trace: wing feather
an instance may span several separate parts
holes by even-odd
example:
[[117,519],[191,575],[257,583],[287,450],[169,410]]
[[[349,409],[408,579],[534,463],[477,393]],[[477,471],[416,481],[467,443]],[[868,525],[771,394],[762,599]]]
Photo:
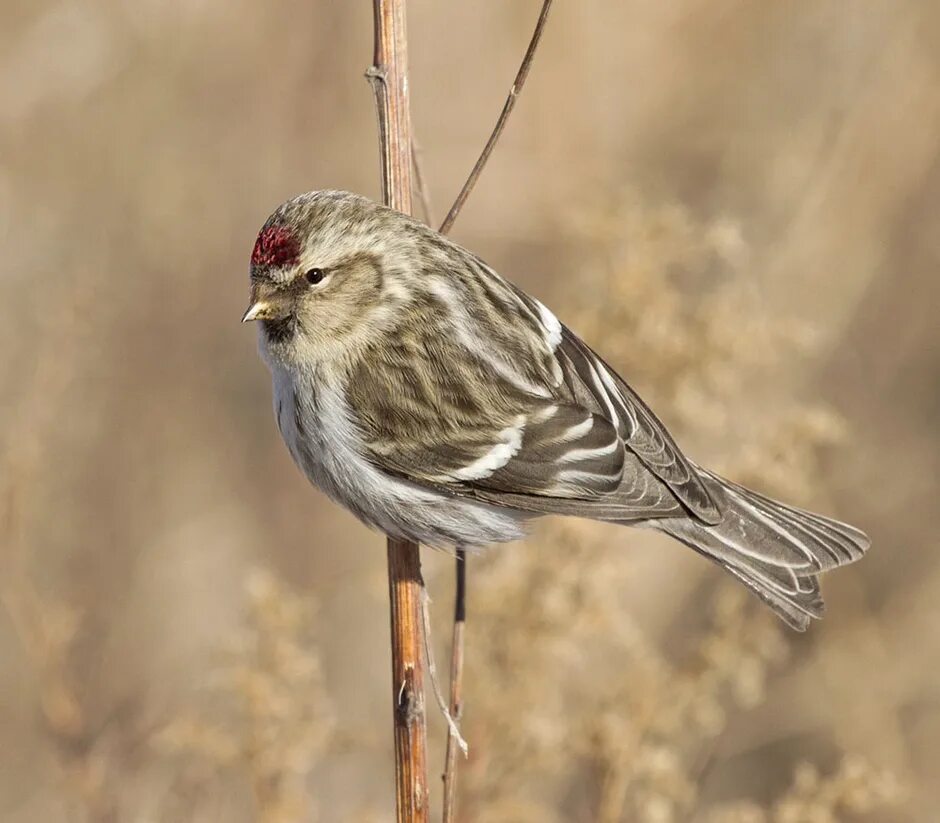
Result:
[[615,425],[626,446],[658,477],[672,489],[693,514],[706,523],[713,524],[720,520],[721,515],[702,481],[661,422],[623,379],[576,335],[561,323],[538,301],[513,286],[513,290],[531,317],[541,318],[545,339],[549,342],[562,371],[564,384],[575,402],[600,411]]
[[636,455],[645,466],[672,489],[693,514],[706,523],[717,523],[722,516],[694,468],[675,443],[666,429],[634,391],[595,353],[569,329],[563,328],[562,340],[556,355],[562,367],[565,383],[571,394],[585,402],[585,394],[589,395],[615,425],[627,448]]
[[350,376],[348,400],[368,457],[379,469],[447,492],[535,512],[569,513],[601,519],[632,521],[682,515],[685,507],[707,522],[718,515],[706,491],[664,428],[626,384],[596,355],[539,302],[512,286],[477,258],[467,256],[464,265],[422,284],[401,332],[366,354]]

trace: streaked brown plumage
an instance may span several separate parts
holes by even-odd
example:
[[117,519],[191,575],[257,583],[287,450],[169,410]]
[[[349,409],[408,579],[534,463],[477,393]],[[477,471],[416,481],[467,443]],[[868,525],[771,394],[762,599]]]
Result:
[[849,526],[774,502],[700,469],[683,455],[661,423],[618,375],[538,301],[511,285],[473,254],[413,219],[346,192],[311,192],[281,206],[263,227],[252,257],[252,304],[245,319],[261,319],[260,346],[273,375],[278,426],[295,460],[315,484],[372,526],[433,545],[474,546],[518,538],[530,517],[562,513],[664,531],[728,569],[798,629],[823,612],[816,574],[859,558],[869,544],[864,534]]

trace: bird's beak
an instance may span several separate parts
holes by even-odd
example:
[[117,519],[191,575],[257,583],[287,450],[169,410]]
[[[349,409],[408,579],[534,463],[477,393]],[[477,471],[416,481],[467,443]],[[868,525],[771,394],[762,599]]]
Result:
[[251,296],[251,303],[242,318],[242,323],[258,320],[276,320],[285,318],[291,311],[291,303],[288,295],[278,291],[271,291],[265,290],[260,292],[253,290]]
[[252,303],[245,312],[241,320],[242,323],[248,322],[264,318],[267,312],[270,308],[270,303],[263,300],[259,300]]

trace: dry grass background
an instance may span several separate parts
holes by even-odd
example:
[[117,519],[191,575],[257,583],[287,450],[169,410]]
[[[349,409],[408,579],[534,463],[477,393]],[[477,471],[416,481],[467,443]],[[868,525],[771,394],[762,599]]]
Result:
[[[462,773],[463,820],[737,823],[935,820],[940,803],[940,569],[933,521],[940,491],[940,331],[934,310],[940,291],[940,7],[930,0],[778,3],[631,0],[558,4],[529,84],[499,151],[456,228],[456,237],[546,301],[610,358],[653,404],[696,458],[779,495],[858,522],[876,541],[867,560],[825,581],[830,617],[802,637],[790,634],[688,551],[651,536],[578,522],[546,522],[532,539],[471,561],[466,730],[472,754]],[[307,487],[279,442],[252,333],[237,323],[246,293],[245,263],[256,229],[276,203],[303,189],[333,187],[379,192],[372,100],[363,77],[372,44],[368,3],[114,0],[6,0],[0,12],[0,433],[0,819],[9,822],[389,820],[391,776],[383,543]],[[456,190],[493,122],[537,12],[538,2],[411,3],[413,114],[439,212]],[[442,644],[448,634],[451,561],[430,553],[425,559]]]

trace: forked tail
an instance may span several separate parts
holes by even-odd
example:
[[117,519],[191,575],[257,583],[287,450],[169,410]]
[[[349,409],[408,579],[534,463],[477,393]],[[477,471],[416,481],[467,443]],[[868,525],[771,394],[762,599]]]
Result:
[[818,574],[858,560],[870,546],[870,540],[863,532],[849,525],[777,502],[699,468],[703,482],[724,516],[719,524],[710,526],[689,518],[673,518],[648,522],[651,526],[667,533],[716,562],[740,580],[769,605],[794,629],[805,630],[811,618],[822,617],[824,606],[818,583]]

